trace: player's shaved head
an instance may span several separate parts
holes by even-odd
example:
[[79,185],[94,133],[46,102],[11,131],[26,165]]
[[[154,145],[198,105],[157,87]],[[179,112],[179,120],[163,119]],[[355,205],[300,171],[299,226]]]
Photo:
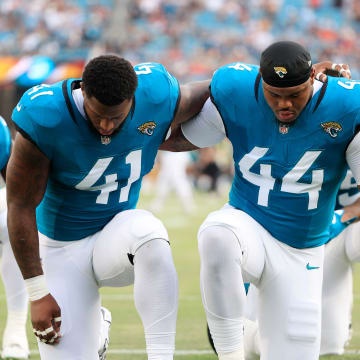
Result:
[[92,59],[86,66],[83,73],[82,79],[84,91],[89,98],[94,97],[103,105],[111,106],[118,105],[125,100],[130,100],[134,95],[137,85],[137,76],[130,62],[123,58],[113,55],[103,55]]

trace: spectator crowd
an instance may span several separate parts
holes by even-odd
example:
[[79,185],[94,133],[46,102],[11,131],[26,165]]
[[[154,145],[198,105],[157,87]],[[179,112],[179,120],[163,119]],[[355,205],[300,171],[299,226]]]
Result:
[[[352,67],[354,76],[359,78],[358,64],[360,63],[360,0],[354,0],[155,0],[0,0],[0,54],[13,56],[36,55],[47,56],[58,62],[81,58],[85,59],[92,54],[91,49],[101,44],[100,49],[116,52],[135,63],[149,61],[163,62],[181,81],[208,78],[219,65],[235,61],[258,63],[259,53],[270,43],[279,39],[289,39],[301,42],[310,49],[315,61],[330,58],[337,62],[347,63]],[[126,36],[118,36],[122,43],[116,42],[117,36],[111,35],[111,44],[106,37],[106,29],[109,25],[113,16],[119,9],[126,12],[124,24],[118,24],[114,31],[125,32]],[[121,1],[126,6],[116,7],[117,1]]]
[[110,17],[113,0],[0,0],[0,56],[8,55],[17,56],[36,55],[49,56],[58,61],[71,60],[75,58],[86,58],[89,50],[96,42],[102,39],[103,31]]
[[221,65],[236,61],[258,64],[260,52],[271,43],[279,39],[287,39],[301,42],[309,48],[315,61],[330,59],[342,63],[347,63],[352,67],[354,76],[359,78],[360,50],[360,1],[355,0],[196,0],[137,0],[129,2],[129,21],[127,27],[127,40],[122,47],[122,54],[134,62],[155,61],[163,63],[178,77],[184,81],[209,77],[215,69]]

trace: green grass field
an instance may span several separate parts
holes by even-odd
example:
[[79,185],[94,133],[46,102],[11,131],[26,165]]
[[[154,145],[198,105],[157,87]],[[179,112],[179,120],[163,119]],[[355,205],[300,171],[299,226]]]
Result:
[[[207,213],[222,206],[226,199],[214,195],[196,194],[198,207],[194,216],[184,215],[179,202],[174,198],[169,199],[163,211],[158,214],[165,224],[169,232],[173,254],[179,278],[179,307],[177,329],[176,347],[177,351],[187,351],[192,350],[205,351],[200,355],[188,354],[177,354],[174,359],[216,360],[215,355],[211,354],[206,335],[206,324],[205,317],[202,307],[199,288],[199,260],[196,237],[197,230]],[[103,304],[112,311],[113,320],[111,332],[111,337],[108,360],[131,360],[146,359],[142,325],[134,307],[132,296],[132,286],[121,289],[108,288],[102,290]],[[354,326],[353,337],[348,351],[360,349],[360,267],[355,267],[355,289],[353,322]],[[5,322],[6,308],[3,288],[0,286],[0,333],[2,333]],[[348,354],[341,356],[328,356],[321,359],[360,359],[360,354]],[[28,333],[32,350],[36,350],[35,340],[28,323]],[[146,196],[141,201],[139,207],[148,207],[151,198]],[[37,353],[32,353],[31,359],[41,359]],[[140,354],[132,353],[126,350],[140,350]]]

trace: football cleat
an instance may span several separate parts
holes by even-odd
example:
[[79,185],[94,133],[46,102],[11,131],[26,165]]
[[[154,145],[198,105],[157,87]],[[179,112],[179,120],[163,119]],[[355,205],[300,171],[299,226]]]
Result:
[[111,312],[107,309],[105,307],[101,307],[101,321],[99,349],[98,353],[99,355],[99,360],[105,360],[106,358],[106,352],[109,345],[110,335],[110,328],[112,319]]

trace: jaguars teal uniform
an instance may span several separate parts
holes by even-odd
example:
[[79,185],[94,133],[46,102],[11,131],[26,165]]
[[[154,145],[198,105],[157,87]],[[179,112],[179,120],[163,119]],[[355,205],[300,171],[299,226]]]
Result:
[[211,97],[223,120],[227,136],[232,143],[235,168],[235,175],[230,193],[229,201],[231,205],[249,214],[278,240],[295,248],[306,248],[320,246],[329,239],[329,228],[333,215],[337,192],[347,170],[345,154],[348,145],[356,133],[360,120],[359,112],[360,108],[360,88],[358,83],[344,79],[332,78],[313,96],[298,118],[293,126],[287,128],[279,124],[263,95],[262,80],[256,66],[234,63],[223,67],[216,71],[211,82]]
[[138,201],[142,178],[152,169],[157,151],[166,136],[177,107],[180,95],[178,82],[161,64],[147,63],[134,66],[138,76],[138,85],[131,110],[118,133],[112,136],[110,143],[108,137],[103,137],[89,126],[88,121],[79,113],[72,96],[72,90],[80,86],[80,80],[70,79],[51,85],[42,85],[28,89],[13,112],[12,118],[19,131],[39,148],[52,163],[45,195],[37,210],[37,224],[39,232],[53,239],[65,241],[82,239],[101,230],[116,214],[122,211],[135,208]]
[[0,115],[0,170],[2,170],[6,165],[8,161],[10,155],[11,143],[11,138],[9,129],[6,123],[2,117]]

